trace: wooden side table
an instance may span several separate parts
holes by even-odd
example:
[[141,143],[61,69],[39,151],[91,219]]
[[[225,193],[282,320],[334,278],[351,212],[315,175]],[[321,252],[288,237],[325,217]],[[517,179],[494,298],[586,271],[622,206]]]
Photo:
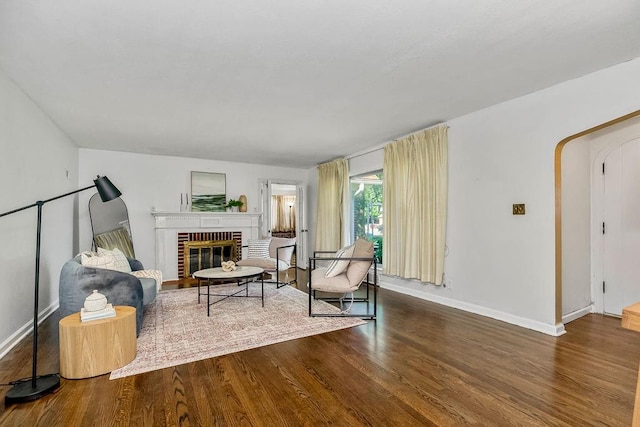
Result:
[[[640,301],[630,306],[624,308],[622,314],[622,327],[639,332],[640,332]],[[633,422],[633,427],[640,427],[640,371],[636,387],[636,392],[634,405]]]
[[60,370],[61,376],[68,379],[78,379],[92,377],[108,373],[129,363],[135,358],[137,350],[136,331],[136,308],[127,306],[115,306],[116,313],[115,317],[84,322],[80,318],[80,313],[74,313],[60,320],[59,324]]

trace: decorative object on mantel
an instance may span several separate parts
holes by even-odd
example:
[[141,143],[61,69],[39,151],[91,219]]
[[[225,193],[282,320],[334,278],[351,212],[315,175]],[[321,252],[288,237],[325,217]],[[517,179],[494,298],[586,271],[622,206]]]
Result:
[[216,212],[225,212],[226,188],[226,175],[221,173],[212,173],[191,171],[191,211]]
[[237,267],[236,266],[235,262],[231,260],[227,261],[225,261],[221,263],[221,267],[224,272],[226,272],[235,271]]
[[189,205],[189,193],[181,193],[181,198],[180,196],[181,201],[180,208],[180,212],[187,212],[190,210]]
[[227,211],[238,212],[240,207],[243,205],[241,201],[233,199],[230,199],[226,204],[225,206],[227,210]]
[[239,197],[239,201],[243,204],[240,207],[239,211],[242,212],[247,212],[247,199],[245,195],[240,195]]

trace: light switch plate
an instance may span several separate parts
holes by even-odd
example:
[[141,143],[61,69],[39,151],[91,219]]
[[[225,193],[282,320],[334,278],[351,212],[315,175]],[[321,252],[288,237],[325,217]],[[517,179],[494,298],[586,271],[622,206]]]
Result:
[[525,204],[523,203],[521,204],[513,204],[513,215],[525,215]]

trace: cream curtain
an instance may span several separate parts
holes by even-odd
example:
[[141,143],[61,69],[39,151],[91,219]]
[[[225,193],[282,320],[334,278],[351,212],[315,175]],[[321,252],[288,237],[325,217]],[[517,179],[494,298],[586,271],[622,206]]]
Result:
[[318,165],[317,216],[315,246],[315,250],[339,250],[343,245],[344,213],[344,199],[348,190],[348,164],[346,159],[340,159],[331,162]]
[[296,196],[280,195],[272,195],[271,212],[271,229],[275,232],[282,232],[295,231],[296,227]]
[[441,285],[443,280],[447,207],[448,175],[448,143],[446,126],[440,126],[418,132],[400,140],[389,144],[384,149],[384,180],[383,193],[384,231],[383,261],[385,274],[417,279],[421,281]]

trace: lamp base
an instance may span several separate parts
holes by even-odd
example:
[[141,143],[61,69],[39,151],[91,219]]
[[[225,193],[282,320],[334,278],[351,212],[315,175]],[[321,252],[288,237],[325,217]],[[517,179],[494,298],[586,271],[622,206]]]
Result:
[[36,386],[34,389],[32,382],[32,378],[25,379],[15,383],[13,387],[5,394],[5,404],[11,404],[36,400],[52,392],[60,386],[60,378],[59,374],[49,374],[36,377]]

